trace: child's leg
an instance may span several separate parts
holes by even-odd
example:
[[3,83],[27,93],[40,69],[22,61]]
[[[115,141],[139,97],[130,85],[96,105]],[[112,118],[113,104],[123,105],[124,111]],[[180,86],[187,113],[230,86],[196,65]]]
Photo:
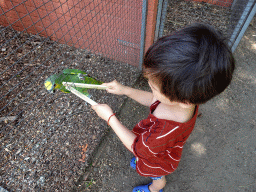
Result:
[[166,180],[164,175],[161,179],[157,180],[153,180],[151,185],[149,187],[150,192],[160,192],[158,191],[165,187],[166,184]]

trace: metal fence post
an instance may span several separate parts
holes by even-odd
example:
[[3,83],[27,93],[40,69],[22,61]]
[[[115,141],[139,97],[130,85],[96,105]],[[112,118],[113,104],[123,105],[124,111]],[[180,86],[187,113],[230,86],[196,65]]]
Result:
[[155,33],[155,37],[154,41],[156,41],[159,37],[160,27],[162,14],[163,6],[163,1],[165,0],[159,0],[158,4],[157,17],[156,26]]
[[147,0],[143,0],[142,11],[142,19],[141,23],[142,21],[141,30],[141,38],[140,53],[139,68],[141,70],[142,70],[143,58],[144,57],[145,43],[146,28],[146,24],[147,10],[147,6],[148,2]]
[[167,0],[160,0],[159,3],[158,7],[157,20],[155,34],[155,41],[159,38],[163,36],[163,32],[164,28],[165,20],[167,12],[168,2]]
[[232,52],[234,52],[239,43],[243,36],[246,30],[250,23],[256,12],[256,7],[255,0],[249,0],[249,1],[246,6],[240,18],[240,19],[235,27],[230,39],[229,45],[231,46]]

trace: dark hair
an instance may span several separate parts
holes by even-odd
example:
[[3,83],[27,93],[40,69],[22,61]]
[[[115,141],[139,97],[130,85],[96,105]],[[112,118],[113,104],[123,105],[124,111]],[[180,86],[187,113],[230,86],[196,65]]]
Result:
[[149,48],[144,58],[144,72],[151,74],[161,83],[160,91],[172,101],[187,102],[194,104],[202,104],[224,91],[226,87],[230,84],[235,66],[234,58],[230,49],[221,34],[209,25],[203,24],[194,24],[172,34],[161,38]]

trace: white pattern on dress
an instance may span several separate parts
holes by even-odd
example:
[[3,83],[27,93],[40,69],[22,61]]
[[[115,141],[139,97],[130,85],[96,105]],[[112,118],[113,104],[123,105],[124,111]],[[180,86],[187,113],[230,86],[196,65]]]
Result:
[[[145,165],[151,168],[155,168],[156,170],[158,168],[163,170],[164,171],[168,173],[172,173],[171,172],[166,170],[161,167],[153,167],[147,164],[142,160],[141,160]],[[174,169],[172,165],[173,164],[170,164],[172,167]]]
[[176,126],[176,127],[164,135],[158,137],[155,139],[159,139],[168,135],[180,127],[178,126]]

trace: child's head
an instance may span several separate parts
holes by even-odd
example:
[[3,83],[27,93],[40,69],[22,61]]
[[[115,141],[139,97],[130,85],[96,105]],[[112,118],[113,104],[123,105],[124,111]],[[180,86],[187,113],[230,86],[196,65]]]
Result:
[[157,42],[152,45],[147,52],[144,59],[144,72],[159,84],[161,93],[163,94],[172,101],[195,104],[199,104],[204,103],[224,91],[226,87],[230,84],[235,66],[232,53],[219,32],[210,26],[201,24],[195,24],[178,31],[171,35],[160,38]]

